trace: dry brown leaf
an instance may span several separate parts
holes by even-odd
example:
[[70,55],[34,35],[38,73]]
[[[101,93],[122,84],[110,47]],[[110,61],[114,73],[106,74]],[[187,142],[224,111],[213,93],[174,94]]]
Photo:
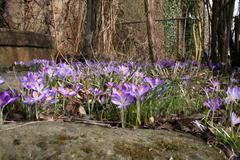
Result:
[[80,106],[79,108],[79,112],[80,116],[82,116],[86,115],[86,112],[83,106]]
[[165,123],[158,127],[158,128],[172,130],[176,128],[171,124],[172,123],[167,122]]
[[39,115],[39,119],[45,121],[55,121],[53,117],[50,115],[45,114],[41,113]]

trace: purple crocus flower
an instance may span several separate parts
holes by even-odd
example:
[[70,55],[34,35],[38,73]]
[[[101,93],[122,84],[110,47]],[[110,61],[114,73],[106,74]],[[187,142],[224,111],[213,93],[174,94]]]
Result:
[[214,86],[210,88],[214,89],[212,90],[219,91],[220,87],[220,83],[221,84],[219,81],[211,80],[210,79],[210,83]]
[[97,64],[95,63],[94,62],[90,60],[86,60],[85,62],[87,66],[92,67],[93,67]]
[[230,102],[235,102],[236,104],[238,99],[239,101],[240,97],[240,88],[238,87],[228,87],[227,92],[227,99],[226,97],[225,101],[228,105]]
[[212,87],[208,88],[209,87],[205,87],[203,90],[206,94],[214,92],[213,88]]
[[34,92],[30,95],[29,96],[25,96],[23,102],[24,104],[28,104],[31,105],[44,100],[46,97],[46,95],[42,93],[36,91],[32,91]]
[[106,97],[102,96],[103,97],[98,97],[97,100],[100,104],[105,104],[106,102]]
[[58,92],[65,96],[76,96],[77,94],[75,91],[69,88],[58,87]]
[[43,59],[34,59],[25,65],[30,66],[32,66],[36,64],[41,64],[43,66],[47,66],[51,64],[54,64],[56,62],[52,61],[51,61]]
[[38,92],[41,92],[44,88],[45,87],[44,83],[34,83],[29,87],[32,89]]
[[118,107],[119,109],[124,108],[124,107],[129,105],[134,101],[134,97],[130,95],[130,94],[120,90],[118,90],[115,88],[114,87],[112,93],[111,98],[111,102],[114,104],[118,105]]
[[236,126],[235,125],[240,123],[240,117],[237,117],[237,116],[235,112],[232,112],[231,117],[231,122],[232,126]]
[[42,104],[46,105],[50,105],[59,101],[59,99],[54,95],[58,92],[55,91],[54,93],[53,89],[45,88],[41,93],[43,96],[44,94],[44,97],[41,101]]
[[77,84],[73,86],[74,91],[78,92],[79,91],[83,88],[83,86],[79,84]]
[[126,83],[122,84],[124,85],[117,85],[119,86],[116,85],[119,89],[124,91],[125,93],[129,93],[130,94],[132,90],[132,84]]
[[0,85],[3,85],[5,83],[4,79],[0,76]]
[[51,66],[47,68],[44,69],[46,70],[42,70],[43,73],[47,75],[50,79],[51,81],[52,79],[51,78],[55,76],[56,76],[56,67],[55,66]]
[[135,71],[137,72],[134,72],[132,76],[135,77],[144,77],[144,73],[139,71]]
[[58,87],[53,87],[48,91],[53,94],[57,94],[58,92]]
[[162,60],[158,63],[160,63],[160,67],[163,68],[173,68],[175,65],[176,64],[172,61],[164,60]]
[[23,104],[27,104],[32,105],[36,103],[35,99],[31,97],[27,96],[25,96],[23,102],[22,100]]
[[107,82],[106,85],[107,87],[112,88],[114,85],[114,83],[112,82]]
[[0,107],[6,106],[6,105],[15,101],[18,99],[18,96],[14,96],[11,91],[12,90],[6,90],[0,93]]
[[105,92],[101,89],[95,88],[91,88],[90,90],[92,94],[96,96],[101,95]]
[[150,84],[151,88],[154,88],[162,84],[163,82],[164,84],[164,80],[162,80],[158,78],[152,78],[146,77],[142,80]]
[[216,67],[216,65],[212,63],[210,63],[209,66],[213,71]]
[[129,75],[129,68],[123,65],[120,65],[118,68],[118,72],[119,72],[124,75],[127,76]]
[[187,75],[181,78],[184,80],[189,80],[191,78],[190,75]]
[[103,68],[102,69],[103,73],[108,74],[106,73],[111,73],[117,69],[113,66],[107,66]]
[[147,85],[142,84],[142,85],[131,84],[131,89],[130,94],[136,98],[140,99],[138,98],[140,98],[147,93],[150,89]]
[[43,85],[45,82],[44,77],[43,77],[38,73],[36,73],[28,72],[28,75],[20,78],[19,79],[21,83],[21,86],[28,89],[34,89],[34,87],[42,83]]
[[58,64],[58,66],[56,72],[56,76],[60,78],[61,79],[66,78],[64,77],[74,76],[78,73],[69,65],[65,63],[62,63]]
[[238,83],[239,81],[238,80],[234,78],[230,78],[230,81],[233,83]]
[[22,61],[16,62],[15,60],[14,65],[27,65]]
[[218,109],[222,104],[222,100],[220,98],[216,98],[213,100],[209,98],[210,99],[206,102],[204,102],[204,105],[208,107],[213,111],[215,112],[217,108]]
[[121,84],[114,83],[113,87],[114,87],[116,88],[112,90],[115,91],[115,89],[118,89],[118,91],[124,91],[124,93],[130,93],[132,88],[131,89],[131,84],[127,83]]
[[59,99],[54,97],[52,93],[51,95],[50,91],[49,93],[45,95],[45,97],[41,103],[45,105],[49,105],[57,103],[59,100]]

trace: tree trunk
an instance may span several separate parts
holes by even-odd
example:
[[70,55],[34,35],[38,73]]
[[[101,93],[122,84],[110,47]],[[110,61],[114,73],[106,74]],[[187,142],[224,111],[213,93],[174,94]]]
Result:
[[87,18],[85,39],[85,45],[83,50],[84,54],[84,57],[88,59],[92,59],[94,58],[94,54],[93,43],[92,43],[94,35],[96,28],[96,7],[95,9],[96,4],[95,0],[87,0]]
[[6,4],[6,0],[1,0],[0,3],[0,28],[4,28],[8,27],[8,25],[3,16],[5,9]]
[[202,48],[204,52],[205,48],[205,34],[206,28],[205,30],[206,24],[206,11],[205,4],[204,0],[201,4],[202,8],[202,18],[203,16],[202,20],[202,24],[201,22],[202,28],[201,26],[202,30],[202,34],[201,32],[202,37],[202,41],[201,39],[202,43]]
[[235,18],[235,43],[236,47],[234,48],[236,48],[236,52],[235,52],[237,55],[239,60],[240,58],[240,15],[236,17]]
[[156,44],[155,31],[155,27],[154,23],[155,23],[153,15],[154,15],[154,0],[144,0],[145,10],[146,18],[146,22],[148,38],[149,52],[149,56],[152,63],[153,63],[157,60],[155,58],[156,52]]
[[218,11],[219,9],[219,15],[217,25],[217,35],[218,37],[217,42],[218,46],[217,44],[218,50],[217,48],[218,54],[218,60],[219,58],[220,62],[223,62],[224,58],[223,59],[224,55],[225,51],[226,34],[225,36],[226,31],[225,24],[226,26],[226,19],[225,19],[223,11],[224,3],[225,0],[219,0],[219,6]]
[[211,43],[211,59],[213,63],[222,62],[229,64],[229,58],[228,54],[230,50],[230,40],[231,36],[230,35],[232,24],[233,15],[234,7],[235,0],[219,0],[217,1],[213,1],[212,14],[212,20],[211,24],[212,28]]
[[217,1],[213,1],[212,12],[211,30],[211,59],[212,63],[216,64],[219,60],[218,61],[217,48],[217,29],[219,13],[218,9],[220,6],[219,7],[219,2]]
[[228,53],[230,53],[230,39],[232,39],[231,35],[231,31],[233,19],[233,15],[234,11],[235,0],[225,0],[225,4],[227,5],[223,7],[226,8],[222,10],[226,10],[224,17],[226,20],[226,29],[225,36],[226,36],[225,40],[225,44],[224,49],[225,49],[225,53],[223,53],[223,62],[228,63],[229,59]]
[[[231,50],[230,48],[231,54],[230,54],[231,56],[231,63],[233,67],[240,66],[240,39],[240,16],[236,16],[235,19],[234,34],[235,32],[235,41],[232,39],[230,39],[230,44]],[[232,32],[231,37],[233,37],[233,33]]]

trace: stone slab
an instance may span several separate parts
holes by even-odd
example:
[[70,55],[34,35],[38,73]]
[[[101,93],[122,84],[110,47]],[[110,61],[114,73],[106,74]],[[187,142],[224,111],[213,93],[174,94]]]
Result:
[[51,60],[52,56],[55,52],[55,43],[53,37],[33,32],[8,29],[0,28],[0,65],[10,65],[14,63],[15,61],[19,61],[28,62],[34,59],[44,59]]
[[22,31],[10,29],[0,28],[0,46],[4,46],[21,47],[26,47],[45,48],[51,48],[51,49],[55,48],[54,45],[54,41],[52,37],[50,36],[38,33],[26,31]]
[[51,60],[51,55],[53,54],[54,50],[55,49],[41,48],[23,47],[1,47],[0,45],[0,64],[3,65],[10,65],[14,63],[16,61],[20,62],[18,61],[28,62],[34,59],[44,59]]
[[62,122],[45,122],[35,122],[5,125],[0,125],[0,152],[0,159],[48,160],[79,160],[83,159],[104,160],[146,160],[150,159],[159,160],[223,160],[225,159],[222,153],[217,149],[210,146],[200,139],[189,134],[171,131],[162,130],[138,129],[134,130],[130,129],[112,128],[107,128],[91,125],[87,125],[75,122],[70,123]]

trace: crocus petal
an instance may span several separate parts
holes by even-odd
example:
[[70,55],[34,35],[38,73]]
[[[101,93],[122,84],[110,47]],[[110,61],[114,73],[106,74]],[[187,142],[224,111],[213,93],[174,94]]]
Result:
[[26,97],[28,96],[24,97],[24,100],[22,101],[25,105],[26,104],[32,105],[37,102],[31,97]]
[[117,95],[112,94],[114,95],[110,96],[112,97],[111,101],[112,103],[117,105],[121,105],[121,97]]
[[203,130],[207,128],[201,124],[196,120],[191,122],[191,123],[197,127],[202,130]]
[[13,102],[17,100],[18,98],[18,96],[13,96],[13,94],[11,90],[6,90],[0,93],[0,106],[3,106]]
[[5,82],[3,78],[1,76],[0,78],[0,85],[3,85]]
[[78,94],[74,91],[71,91],[67,93],[67,96],[76,96]]
[[225,101],[227,104],[231,102],[233,102],[237,103],[237,99],[238,101],[240,98],[240,88],[238,87],[228,87],[227,92],[227,99],[226,97]]
[[75,91],[79,91],[84,87],[82,85],[78,84],[79,85],[74,85],[74,89]]
[[232,112],[231,116],[231,120],[232,126],[236,126],[235,125],[240,123],[240,117],[237,117],[236,113],[234,112]]
[[65,96],[75,96],[78,94],[76,92],[69,88],[58,87],[58,92]]
[[6,103],[6,105],[10,103],[14,102],[19,98],[17,97],[12,97],[14,98],[10,98]]
[[116,107],[119,109],[121,109],[125,107],[124,105],[120,105]]
[[133,102],[134,98],[129,94],[124,92],[125,91],[119,91],[115,89],[114,90],[113,89],[114,93],[112,93],[111,98],[111,102],[114,104],[118,105],[118,108],[121,108],[129,105]]
[[164,84],[164,80],[162,80],[158,78],[151,78],[145,77],[143,80],[148,83],[150,84],[151,88],[154,88],[162,84],[163,82]]

